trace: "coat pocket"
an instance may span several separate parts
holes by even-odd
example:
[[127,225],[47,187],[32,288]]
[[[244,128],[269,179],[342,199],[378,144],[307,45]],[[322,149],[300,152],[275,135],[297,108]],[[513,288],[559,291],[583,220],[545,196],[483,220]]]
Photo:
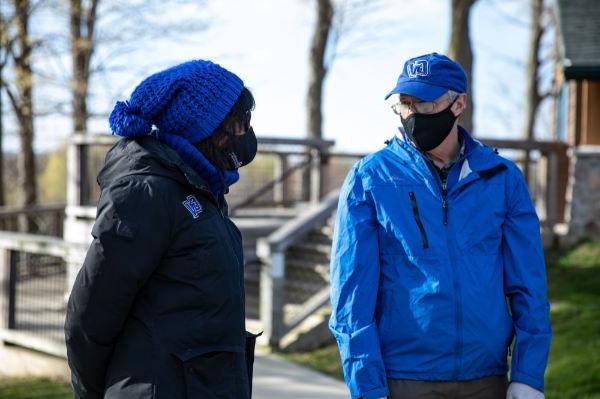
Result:
[[249,393],[249,397],[253,396],[252,395],[253,368],[255,352],[256,338],[262,335],[262,332],[255,334],[246,331],[245,352],[246,364],[248,379]]
[[423,249],[429,249],[429,240],[422,221],[417,202],[415,194],[412,191],[408,193],[411,204],[414,219],[417,226],[419,230],[421,238],[421,241]]
[[187,399],[203,398],[208,399],[249,399],[249,387],[246,363],[246,357],[243,349],[236,347],[220,347],[219,346],[198,348],[185,351],[174,355],[181,361],[183,369]]

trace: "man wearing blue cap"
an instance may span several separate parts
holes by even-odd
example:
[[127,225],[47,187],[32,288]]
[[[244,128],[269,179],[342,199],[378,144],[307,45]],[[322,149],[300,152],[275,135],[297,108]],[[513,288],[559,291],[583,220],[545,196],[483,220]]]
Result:
[[[387,96],[398,95],[400,101],[391,108],[400,116],[402,138],[394,137],[385,148],[359,161],[349,173],[341,190],[331,259],[332,313],[329,326],[338,343],[346,382],[353,398],[378,398],[427,399],[431,398],[522,399],[543,399],[544,374],[551,338],[544,257],[541,242],[539,221],[522,174],[514,163],[499,156],[496,151],[475,140],[457,122],[466,105],[467,79],[461,66],[444,55],[433,53],[407,60],[396,86]],[[512,347],[510,385],[507,380],[507,359]]]

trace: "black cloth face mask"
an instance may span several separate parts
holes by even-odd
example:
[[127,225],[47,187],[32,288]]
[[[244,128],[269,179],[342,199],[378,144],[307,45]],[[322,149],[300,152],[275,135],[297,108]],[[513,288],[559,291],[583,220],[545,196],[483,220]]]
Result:
[[241,167],[248,165],[255,158],[257,151],[257,140],[252,127],[250,127],[246,133],[240,136],[235,136],[231,143],[227,148],[227,159],[229,166],[229,170],[239,169]]
[[423,114],[415,113],[411,115],[406,119],[401,117],[401,122],[407,135],[418,149],[424,151],[430,151],[439,146],[446,138],[449,134],[458,116],[455,116],[451,110],[452,105],[456,102],[457,96],[447,108],[437,113],[431,114]]

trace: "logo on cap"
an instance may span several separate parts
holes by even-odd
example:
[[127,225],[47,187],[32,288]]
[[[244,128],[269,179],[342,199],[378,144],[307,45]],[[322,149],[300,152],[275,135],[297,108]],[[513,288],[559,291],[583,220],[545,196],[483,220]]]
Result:
[[198,218],[198,217],[203,210],[202,206],[201,205],[198,201],[193,195],[190,195],[182,202],[185,207],[192,215],[194,219]]
[[429,75],[429,66],[427,60],[417,60],[407,65],[407,71],[409,78],[416,78],[417,76],[421,76],[425,77]]

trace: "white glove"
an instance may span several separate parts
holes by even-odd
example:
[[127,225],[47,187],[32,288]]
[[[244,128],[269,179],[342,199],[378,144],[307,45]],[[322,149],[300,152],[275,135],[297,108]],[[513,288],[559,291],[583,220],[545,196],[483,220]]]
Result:
[[544,399],[544,394],[528,385],[518,382],[511,382],[507,391],[507,399]]

